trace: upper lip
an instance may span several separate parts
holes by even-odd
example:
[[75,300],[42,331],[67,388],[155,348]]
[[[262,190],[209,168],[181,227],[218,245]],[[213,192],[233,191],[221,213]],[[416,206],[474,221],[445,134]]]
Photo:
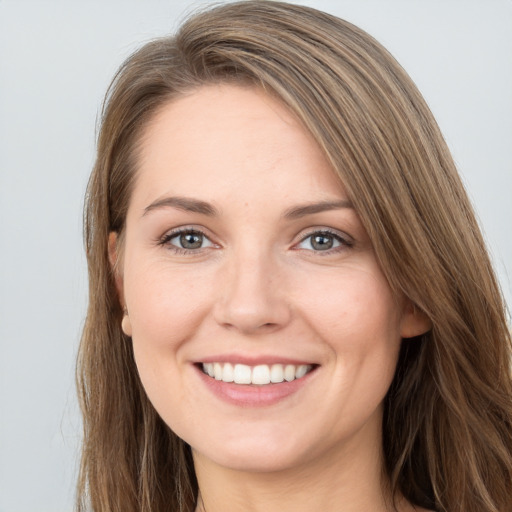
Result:
[[219,355],[207,356],[196,361],[196,363],[214,363],[216,362],[221,363],[242,364],[250,366],[280,364],[303,365],[309,365],[318,364],[310,360],[300,359],[283,356],[273,355],[264,355],[252,356],[237,354],[217,354]]

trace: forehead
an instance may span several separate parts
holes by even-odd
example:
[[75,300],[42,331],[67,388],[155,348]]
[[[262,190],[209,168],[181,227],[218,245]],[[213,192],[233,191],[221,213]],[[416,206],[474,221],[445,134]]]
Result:
[[200,88],[161,107],[146,128],[141,139],[137,176],[133,201],[149,202],[162,195],[194,195],[209,201],[233,200],[250,201],[263,197],[310,199],[312,194],[319,200],[342,196],[341,185],[317,143],[288,109],[275,99],[256,88],[227,85],[212,85]]

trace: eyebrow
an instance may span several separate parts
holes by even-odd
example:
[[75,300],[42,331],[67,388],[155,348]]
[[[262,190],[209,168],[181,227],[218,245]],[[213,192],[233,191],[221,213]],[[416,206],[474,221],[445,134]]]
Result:
[[156,200],[144,209],[143,217],[151,211],[160,208],[171,207],[190,212],[197,213],[209,216],[218,216],[219,212],[214,206],[207,202],[195,199],[177,196],[173,196]]
[[344,208],[355,209],[349,200],[341,200],[339,201],[325,201],[302,205],[297,206],[286,210],[283,216],[288,219],[297,219],[309,215],[331,210],[344,209]]
[[[207,202],[201,200],[177,196],[170,196],[155,201],[145,208],[143,216],[153,210],[168,207],[176,208],[185,211],[202,214],[212,217],[218,216],[219,212],[214,206]],[[339,201],[324,201],[291,207],[284,212],[283,217],[287,219],[297,219],[305,216],[332,210],[348,208],[353,209],[352,203],[348,200],[341,200]]]

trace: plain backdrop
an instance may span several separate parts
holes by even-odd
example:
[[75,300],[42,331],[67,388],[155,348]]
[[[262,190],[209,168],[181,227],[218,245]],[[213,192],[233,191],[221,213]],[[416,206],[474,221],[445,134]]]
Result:
[[[132,51],[151,38],[172,32],[183,17],[203,2],[142,0],[107,1],[0,0],[0,512],[62,512],[72,510],[81,427],[74,387],[74,363],[87,300],[86,269],[82,243],[81,218],[84,190],[94,158],[96,122],[104,93],[116,68]],[[512,8],[511,0],[313,0],[301,2],[348,19],[371,33],[394,54],[422,90],[449,144],[479,216],[506,298],[511,305],[512,241]]]

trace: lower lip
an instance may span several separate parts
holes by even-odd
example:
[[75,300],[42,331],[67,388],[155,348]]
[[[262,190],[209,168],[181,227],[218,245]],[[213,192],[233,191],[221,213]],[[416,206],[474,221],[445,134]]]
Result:
[[205,374],[201,369],[196,366],[197,372],[202,381],[213,394],[225,401],[235,405],[249,407],[260,407],[273,405],[285,399],[300,390],[304,385],[308,383],[312,375],[316,372],[317,368],[315,368],[300,379],[296,379],[290,382],[285,381],[281,383],[277,383],[265,385],[244,385],[232,383],[227,383],[213,378]]

